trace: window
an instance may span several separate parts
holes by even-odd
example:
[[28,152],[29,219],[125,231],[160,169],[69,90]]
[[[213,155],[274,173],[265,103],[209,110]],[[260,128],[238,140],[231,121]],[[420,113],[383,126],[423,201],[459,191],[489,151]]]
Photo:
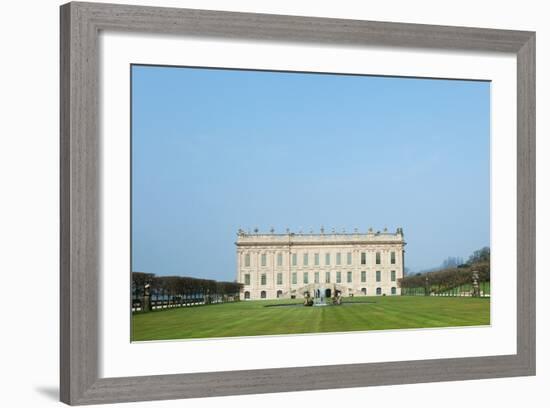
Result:
[[336,272],[336,283],[341,283],[341,272]]
[[330,283],[330,272],[326,272],[325,277],[325,283]]
[[353,253],[349,252],[347,254],[347,265],[351,265],[352,263],[352,254]]
[[262,299],[266,299],[266,291],[261,291],[261,297]]
[[380,282],[381,280],[381,271],[376,271],[376,282]]
[[245,254],[245,267],[250,267],[250,254]]
[[314,283],[319,283],[319,272],[315,272],[314,277]]
[[376,252],[376,262],[377,266],[379,264],[381,264],[381,254],[380,252]]
[[347,273],[347,282],[350,283],[352,282],[352,273],[353,272],[349,271]]
[[244,298],[248,300],[249,298],[250,300],[250,293],[249,291],[245,291],[244,294]]
[[282,266],[283,264],[283,255],[282,253],[278,253],[277,256],[277,266]]
[[292,275],[292,284],[295,284],[293,285],[297,284],[297,272],[293,272]]
[[319,265],[319,253],[315,253],[314,256],[314,263],[315,265]]
[[308,272],[304,272],[303,277],[303,282],[304,284],[308,284],[309,282],[308,276]]
[[325,256],[325,265],[330,265],[330,253],[326,253]]
[[336,265],[341,265],[341,253],[336,253]]
[[308,265],[308,253],[304,253],[303,256],[303,265],[306,266]]
[[282,290],[278,290],[276,294],[277,298],[281,298],[283,294]]
[[392,295],[396,295],[396,287],[392,287],[391,289],[391,293]]
[[366,252],[361,252],[361,265],[366,265]]
[[277,285],[282,285],[283,281],[283,274],[279,272],[278,274],[277,272]]
[[297,265],[297,254],[293,253],[295,254],[292,254],[292,265],[295,266]]
[[261,266],[266,266],[267,264],[267,256],[264,252],[264,254],[261,254]]
[[361,288],[361,292],[363,296],[366,296],[367,294],[367,289],[365,288]]
[[391,253],[391,261],[390,259],[391,264],[395,264],[396,262],[396,254],[393,250]]
[[376,295],[381,295],[382,293],[381,288],[379,287],[377,288],[376,289]]
[[261,285],[266,285],[266,274],[261,274]]
[[250,285],[250,274],[245,274],[244,277],[244,284],[246,285]]
[[366,282],[366,271],[361,271],[361,282]]
[[397,271],[393,270],[391,272],[391,281],[394,282],[396,281],[396,272]]

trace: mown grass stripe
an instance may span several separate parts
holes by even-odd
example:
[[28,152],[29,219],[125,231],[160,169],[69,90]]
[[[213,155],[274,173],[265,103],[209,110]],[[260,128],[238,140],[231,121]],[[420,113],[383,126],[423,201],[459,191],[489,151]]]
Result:
[[284,307],[264,307],[268,305],[290,303],[289,300],[261,301],[249,301],[196,307],[182,308],[134,314],[132,318],[132,341],[181,339],[244,336],[332,332],[358,331],[390,329],[486,325],[490,324],[490,299],[439,297],[378,296],[380,297],[357,297],[344,300],[356,304],[337,306],[315,307],[292,306]]

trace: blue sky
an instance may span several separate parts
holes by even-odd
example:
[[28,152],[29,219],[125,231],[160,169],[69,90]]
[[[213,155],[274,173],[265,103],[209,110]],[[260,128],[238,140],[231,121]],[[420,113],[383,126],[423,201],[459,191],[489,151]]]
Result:
[[349,231],[403,227],[406,241],[406,267],[414,271],[437,266],[448,256],[466,257],[475,250],[490,243],[490,86],[489,82],[206,69],[171,67],[132,66],[132,269],[163,275],[180,275],[226,280],[235,280],[235,239],[238,228],[267,231],[272,227],[278,232],[325,228]]

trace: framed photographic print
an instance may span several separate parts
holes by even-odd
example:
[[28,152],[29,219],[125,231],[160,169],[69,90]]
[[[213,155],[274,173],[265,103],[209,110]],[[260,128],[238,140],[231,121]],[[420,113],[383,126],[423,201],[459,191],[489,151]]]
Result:
[[531,32],[89,3],[70,3],[61,7],[61,399],[69,405],[275,392],[528,375],[535,374],[535,34]]

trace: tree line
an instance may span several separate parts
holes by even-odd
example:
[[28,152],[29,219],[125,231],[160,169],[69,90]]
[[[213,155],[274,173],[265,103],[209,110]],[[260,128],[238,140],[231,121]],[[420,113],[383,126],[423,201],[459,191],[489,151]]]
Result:
[[427,293],[432,292],[441,293],[461,285],[472,284],[473,280],[474,272],[477,272],[477,276],[478,282],[490,282],[490,250],[487,246],[474,252],[469,258],[467,262],[454,267],[447,267],[431,272],[419,273],[399,279],[399,284],[401,288],[424,288]]
[[180,304],[186,300],[190,299],[207,304],[216,301],[238,300],[242,284],[235,282],[218,281],[206,279],[178,276],[157,276],[153,273],[137,272],[132,272],[132,301],[140,303],[148,293],[150,301],[168,302],[168,305],[175,303]]

